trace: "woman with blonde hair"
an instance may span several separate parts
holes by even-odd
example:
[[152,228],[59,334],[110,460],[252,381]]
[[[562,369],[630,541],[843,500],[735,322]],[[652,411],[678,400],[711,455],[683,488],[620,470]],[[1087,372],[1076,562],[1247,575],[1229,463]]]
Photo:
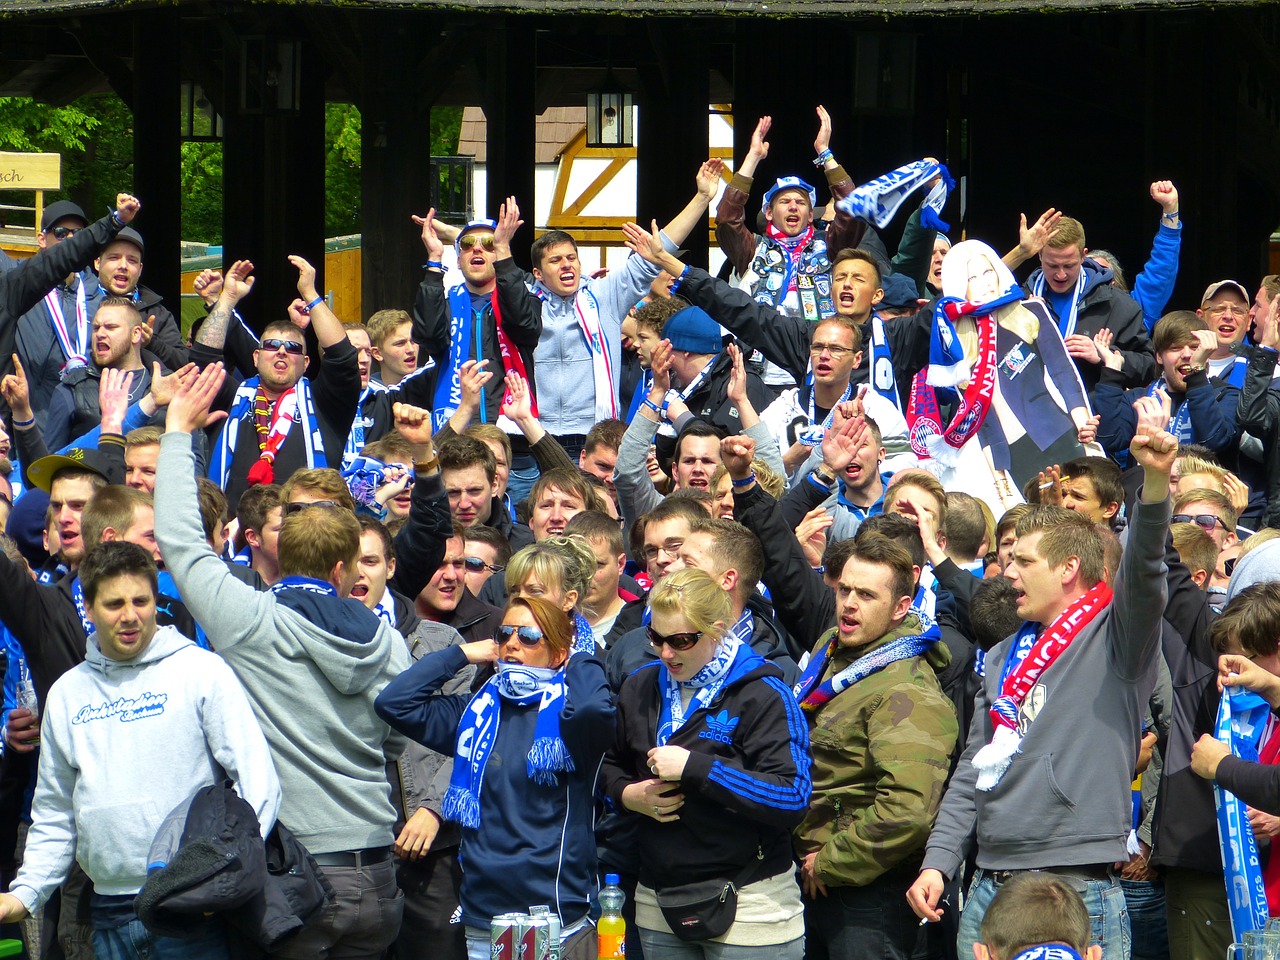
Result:
[[587,542],[579,536],[552,535],[521,549],[512,556],[505,571],[507,590],[510,597],[536,597],[548,600],[560,608],[571,620],[574,632],[573,649],[577,652],[596,654],[597,647],[591,626],[579,609],[588,592],[596,570],[596,557]]
[[[630,811],[638,821],[639,882],[636,893],[636,921],[645,955],[681,960],[764,952],[782,960],[801,960],[805,923],[792,855],[791,831],[807,813],[810,789],[807,725],[779,669],[750,650],[749,637],[736,636],[730,627],[732,603],[727,593],[704,570],[686,569],[664,578],[651,594],[649,638],[659,659],[630,675],[619,693],[617,738],[603,768],[602,785],[616,809]],[[720,924],[714,923],[695,904],[707,889],[714,903],[728,902]]]
[[[461,859],[466,865],[459,895],[469,960],[489,960],[490,923],[499,914],[527,911],[531,904],[548,904],[561,918],[563,960],[595,958],[596,938],[588,913],[598,890],[594,825],[594,789],[604,752],[614,738],[614,709],[601,662],[573,652],[574,632],[568,613],[557,604],[540,597],[514,597],[508,605],[496,639],[453,646],[425,656],[389,684],[377,698],[374,709],[390,726],[430,749],[454,757],[452,778],[441,809],[445,818],[462,824]],[[445,682],[467,664],[495,663],[498,671],[472,696],[437,694]]]

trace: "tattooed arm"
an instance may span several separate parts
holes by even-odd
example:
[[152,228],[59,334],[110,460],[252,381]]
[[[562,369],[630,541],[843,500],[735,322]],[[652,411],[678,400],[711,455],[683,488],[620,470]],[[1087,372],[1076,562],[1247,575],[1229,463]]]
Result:
[[237,304],[252,288],[255,278],[251,276],[253,265],[250,261],[236,261],[227,272],[219,296],[196,336],[195,343],[217,351],[222,351],[225,345],[229,326]]

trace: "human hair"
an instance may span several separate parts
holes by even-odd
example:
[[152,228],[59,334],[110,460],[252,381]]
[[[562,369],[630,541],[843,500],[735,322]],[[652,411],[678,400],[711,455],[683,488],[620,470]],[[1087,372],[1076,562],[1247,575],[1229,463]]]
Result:
[[1225,494],[1211,489],[1196,488],[1180,493],[1173,506],[1173,514],[1187,513],[1187,507],[1194,503],[1207,503],[1218,509],[1220,517],[1227,526],[1227,533],[1233,533],[1239,518],[1239,513]]
[[1106,458],[1084,456],[1064,463],[1061,467],[1063,477],[1069,479],[1083,478],[1089,480],[1103,507],[1113,503],[1121,505],[1125,502],[1125,493],[1120,469],[1114,461]]
[[[660,502],[644,516],[647,525],[680,517],[684,519],[691,527],[709,516],[709,511],[701,501],[691,496],[669,496]],[[709,498],[705,491],[695,491]]]
[[496,459],[492,451],[483,441],[467,435],[451,437],[437,448],[440,470],[442,474],[446,471],[457,471],[479,466],[483,468],[487,480],[491,485],[496,477]]
[[[480,423],[473,423],[468,426],[463,435],[480,441],[487,446],[495,443],[504,451],[506,464],[509,469],[513,458],[513,451],[510,436],[503,430],[494,424]],[[496,469],[496,455],[495,457],[495,471]],[[492,454],[492,446],[489,450]]]
[[142,325],[143,319],[137,307],[131,298],[125,296],[107,295],[99,302],[98,311],[107,308],[115,308],[125,310],[129,315],[128,323],[130,327]]
[[1047,505],[1036,505],[1019,520],[1015,531],[1019,539],[1040,532],[1039,552],[1050,567],[1057,567],[1075,556],[1079,562],[1079,575],[1082,583],[1089,588],[1103,580],[1105,569],[1104,543],[1093,522],[1081,514],[1062,507]]
[[206,540],[212,541],[227,522],[228,510],[228,502],[222,489],[213,481],[205,477],[198,477],[197,481],[199,506],[202,525]]
[[627,428],[627,424],[623,421],[618,419],[606,419],[595,424],[586,436],[583,449],[588,453],[601,446],[611,449],[615,452],[619,449],[622,438]]
[[81,536],[83,544],[90,546],[101,542],[106,529],[114,529],[120,536],[131,526],[138,510],[143,507],[153,508],[153,499],[151,495],[142,491],[118,485],[108,485],[96,491],[86,504],[81,515]]
[[914,597],[916,577],[911,555],[907,549],[897,541],[881,533],[871,531],[854,539],[849,559],[857,559],[866,563],[888,567],[891,575],[890,584],[893,594],[890,600],[895,604],[901,597]]
[[287,333],[296,337],[305,345],[306,341],[305,332],[301,330],[289,319],[274,319],[267,323],[262,333],[262,339],[268,339],[273,334]]
[[356,563],[359,555],[361,529],[353,511],[321,505],[309,505],[284,517],[278,541],[278,564],[281,577],[303,576],[328,582],[335,565],[342,562],[349,568]]
[[30,569],[16,542],[10,537],[4,533],[0,533],[0,553],[14,563],[25,569]]
[[721,571],[732,569],[738,573],[737,593],[739,600],[745,602],[755,590],[763,575],[765,561],[763,548],[757,535],[737,521],[707,517],[691,524],[691,533],[706,534],[710,541],[710,554]]
[[993,547],[998,546],[999,541],[1003,539],[1007,532],[1016,530],[1019,520],[1031,510],[1034,504],[1016,504],[1007,510],[1001,517],[996,526]]
[[145,425],[129,432],[125,437],[125,451],[139,447],[159,444],[164,431],[159,425]]
[[372,314],[365,325],[369,335],[372,346],[380,348],[382,343],[402,324],[412,322],[412,317],[402,309],[393,309],[389,308],[379,310]]
[[621,527],[618,522],[603,512],[591,510],[578,513],[567,522],[564,531],[566,536],[575,535],[590,541],[601,540],[611,555],[616,555],[624,552],[624,545]]
[[864,415],[863,419],[877,449],[882,446],[882,431],[878,424],[872,417]]
[[260,531],[266,523],[269,513],[283,504],[282,489],[278,484],[259,484],[248,489],[242,494],[237,505],[237,519],[240,532],[248,530]]
[[1280,294],[1280,275],[1265,275],[1260,284],[1266,297],[1270,299],[1273,299]]
[[562,244],[570,244],[576,253],[578,248],[574,239],[569,233],[559,230],[550,230],[535,239],[530,248],[530,258],[532,265],[540,269],[544,255],[549,248]]
[[[369,329],[365,323],[358,321],[344,321],[341,326],[348,334],[352,332],[363,332],[369,336]],[[372,344],[372,338],[370,335],[370,340]]]
[[1047,242],[1046,246],[1055,249],[1063,249],[1074,245],[1079,248],[1082,255],[1086,249],[1086,242],[1084,229],[1081,222],[1071,217],[1063,215],[1059,219],[1057,229]]
[[1103,550],[1105,578],[1109,584],[1113,584],[1123,557],[1123,546],[1118,535],[1105,523],[1097,523],[1093,526],[1101,539]]
[[283,485],[281,496],[282,502],[286,504],[291,503],[294,492],[302,490],[312,494],[319,499],[332,500],[354,513],[355,509],[355,502],[345,481],[339,472],[332,468],[300,468],[293,473]]
[[482,543],[493,547],[495,552],[495,564],[503,566],[507,565],[512,555],[512,550],[510,542],[498,529],[482,524],[475,524],[465,530],[463,534],[464,544],[468,542]]
[[648,599],[652,613],[667,616],[679,616],[697,631],[718,640],[722,637],[732,614],[732,602],[729,595],[710,574],[698,569],[684,569],[664,577],[654,588]]
[[1277,651],[1280,635],[1280,581],[1261,581],[1245,587],[1227,603],[1218,619],[1210,626],[1210,636],[1213,649],[1220,654],[1228,652],[1235,646],[1247,658],[1271,655]]
[[811,342],[817,335],[818,329],[824,326],[833,326],[849,331],[852,335],[852,348],[855,353],[863,349],[863,336],[860,326],[854,321],[846,317],[833,314],[812,325]]
[[995,957],[1007,960],[1028,947],[1047,944],[1063,943],[1082,955],[1089,944],[1091,928],[1088,912],[1080,895],[1060,878],[1051,874],[1031,872],[1017,875],[1002,885],[988,907],[980,924],[980,934],[983,942]]
[[1193,332],[1202,330],[1206,331],[1211,329],[1207,320],[1190,310],[1176,310],[1165,314],[1156,324],[1152,333],[1152,345],[1157,354],[1189,344],[1195,345],[1197,339]]
[[904,516],[893,514],[880,514],[868,518],[860,524],[853,539],[863,536],[876,535],[885,537],[897,543],[906,550],[914,566],[923,568],[927,560],[921,535],[917,524]]
[[541,597],[521,597],[509,599],[507,606],[507,612],[518,606],[528,610],[542,632],[544,641],[553,658],[559,658],[568,653],[572,645],[574,637],[573,625],[567,613],[558,606]]
[[1241,542],[1237,556],[1237,561],[1253,550],[1280,536],[1280,529],[1273,527],[1267,527],[1250,535]]
[[1019,629],[1022,621],[1017,611],[1017,600],[1018,592],[1011,581],[1004,575],[981,581],[970,598],[969,617],[974,641],[980,649],[987,651]]
[[842,263],[849,260],[857,260],[870,265],[874,272],[875,280],[877,287],[882,283],[882,275],[880,265],[872,254],[861,248],[843,248],[830,259],[830,271],[833,275],[837,267]]
[[716,498],[709,490],[698,488],[682,488],[669,494],[666,499],[692,503],[702,507],[705,516],[711,516],[715,512]]
[[690,306],[689,302],[678,296],[663,298],[656,298],[636,308],[635,317],[637,327],[644,327],[652,332],[656,336],[660,337],[666,321],[677,313]]
[[1191,522],[1173,523],[1170,528],[1174,546],[1182,562],[1192,574],[1202,571],[1212,573],[1216,564],[1219,548],[1211,536],[1197,524]]
[[1199,474],[1209,476],[1216,481],[1220,492],[1228,472],[1225,468],[1199,455],[1189,454],[1184,455],[1180,452],[1173,465],[1177,472],[1179,478],[1186,476]]
[[719,443],[723,435],[716,427],[704,420],[696,418],[685,425],[675,440],[673,455],[673,464],[679,462],[683,443],[688,437],[705,437],[714,438]]
[[[762,458],[758,456],[752,459],[751,467],[758,485],[768,493],[776,500],[781,500],[785,492],[785,478],[773,470]],[[727,473],[727,468],[722,463],[715,468],[710,481],[710,490],[716,490]]]
[[385,524],[369,515],[357,515],[357,521],[362,537],[365,532],[373,532],[377,534],[382,543],[384,559],[389,563],[395,559],[393,539]]
[[87,551],[78,569],[80,583],[86,605],[91,606],[95,601],[98,591],[104,582],[121,576],[137,576],[148,581],[154,599],[158,592],[158,577],[156,564],[150,555],[141,546],[122,540],[116,540],[97,544]]
[[393,430],[380,438],[365,445],[361,452],[365,456],[378,460],[384,463],[398,462],[412,464],[414,461],[415,445],[397,431]]
[[578,467],[563,466],[552,469],[542,474],[532,486],[527,499],[531,509],[549,489],[557,489],[566,494],[576,497],[582,501],[586,510],[596,510],[604,512],[604,505],[598,492],[584,476]]
[[946,494],[947,506],[947,518],[942,530],[946,538],[948,551],[969,561],[978,559],[984,541],[989,543],[990,533],[987,522],[987,517],[982,508],[981,501],[969,494],[958,491],[951,491]]
[[827,576],[838,579],[849,557],[853,553],[854,538],[848,538],[843,540],[830,540],[823,553],[821,560]]
[[887,506],[892,503],[895,494],[904,487],[914,487],[932,496],[937,504],[937,523],[939,531],[946,530],[948,511],[947,493],[941,482],[934,476],[921,470],[913,470],[912,472],[901,474],[893,480],[884,494],[884,502]]
[[586,541],[579,536],[560,535],[549,537],[516,551],[507,563],[506,580],[509,590],[520,585],[532,575],[545,586],[556,585],[563,592],[576,591],[579,603],[585,598],[596,570],[596,557]]
[[1089,250],[1088,257],[1111,270],[1112,276],[1112,284],[1125,293],[1130,292],[1130,286],[1127,281],[1126,275],[1117,257],[1111,252],[1105,249]]

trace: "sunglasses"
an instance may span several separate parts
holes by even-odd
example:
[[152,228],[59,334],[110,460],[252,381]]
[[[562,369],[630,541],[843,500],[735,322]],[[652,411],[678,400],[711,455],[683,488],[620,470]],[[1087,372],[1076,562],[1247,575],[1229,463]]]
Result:
[[487,234],[481,235],[468,235],[463,237],[458,240],[458,247],[462,250],[470,250],[478,245],[482,246],[487,252],[492,252],[495,247],[494,236]]
[[537,646],[543,639],[543,633],[539,628],[530,626],[520,626],[500,625],[496,631],[498,642],[503,643],[510,641],[513,636],[517,637],[522,645],[532,647]]
[[1227,577],[1231,577],[1235,568],[1238,558],[1231,558],[1223,561],[1223,566],[1224,572]]
[[700,631],[674,633],[669,635],[662,635],[656,632],[651,625],[646,628],[649,641],[655,650],[660,650],[664,644],[679,652],[686,651],[696,645],[703,635]]
[[74,228],[61,226],[52,228],[47,232],[59,240],[63,240],[76,234],[79,228]]
[[294,341],[274,338],[261,341],[261,348],[273,353],[283,348],[288,355],[295,356],[303,356],[305,349],[304,344]]
[[505,566],[489,564],[478,557],[468,557],[463,560],[466,571],[478,573],[487,570],[492,573],[504,572]]
[[1227,524],[1215,515],[1205,514],[1194,515],[1184,514],[1177,514],[1171,517],[1171,523],[1194,523],[1207,531],[1212,531],[1215,527],[1220,525],[1227,530]]
[[319,500],[310,502],[291,502],[285,505],[284,512],[285,517],[298,513],[307,508],[312,507],[319,507],[329,509],[346,509],[343,505],[336,501],[332,500]]

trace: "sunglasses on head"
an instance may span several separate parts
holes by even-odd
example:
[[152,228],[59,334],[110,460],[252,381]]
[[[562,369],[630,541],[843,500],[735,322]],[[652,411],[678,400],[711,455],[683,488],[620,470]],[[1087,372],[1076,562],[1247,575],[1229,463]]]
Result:
[[458,245],[461,250],[469,250],[473,248],[477,245],[481,245],[487,252],[492,252],[495,247],[494,237],[489,234],[482,234],[478,235],[468,235],[459,239]]
[[700,631],[686,632],[679,632],[668,635],[662,635],[656,632],[651,625],[646,628],[649,641],[655,650],[660,650],[664,644],[676,651],[687,651],[697,644],[703,635]]
[[52,228],[47,232],[59,240],[63,240],[76,234],[79,228],[75,228],[62,226]]
[[261,341],[261,348],[271,352],[275,352],[282,348],[291,356],[300,356],[304,354],[305,349],[303,344],[295,341],[276,338],[272,338]]
[[284,512],[285,516],[296,514],[309,507],[319,507],[327,509],[346,509],[343,505],[336,501],[332,500],[318,500],[310,502],[291,502],[285,505]]
[[468,557],[463,560],[466,570],[477,573],[486,570],[492,573],[502,572],[505,568],[501,565],[487,564],[482,558],[476,557]]
[[532,647],[541,642],[543,638],[543,633],[539,628],[531,626],[520,626],[500,625],[496,631],[498,642],[503,643],[510,641],[513,636],[517,637],[521,644]]
[[1177,514],[1171,517],[1171,523],[1183,523],[1187,522],[1194,523],[1207,531],[1212,531],[1215,527],[1220,525],[1227,530],[1227,524],[1215,515],[1207,514],[1190,515],[1188,514]]

